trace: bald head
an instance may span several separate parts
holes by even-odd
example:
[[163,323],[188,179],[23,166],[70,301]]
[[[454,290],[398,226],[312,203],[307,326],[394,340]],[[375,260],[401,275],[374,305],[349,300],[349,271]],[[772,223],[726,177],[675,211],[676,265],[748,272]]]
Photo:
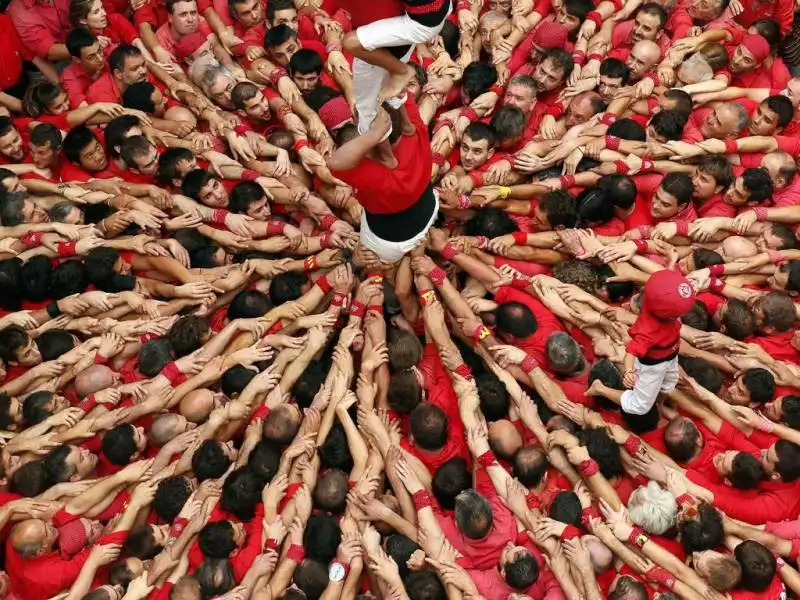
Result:
[[659,61],[661,54],[658,44],[650,40],[641,40],[632,46],[632,48],[626,63],[630,71],[632,79],[637,80],[642,78],[644,74],[651,70]]
[[488,430],[489,443],[492,449],[497,456],[509,461],[522,446],[522,438],[516,427],[508,419],[500,419],[489,424],[489,432]]
[[761,167],[765,169],[769,174],[775,189],[783,189],[792,183],[797,171],[797,166],[793,157],[786,152],[778,150],[765,155],[761,162]]
[[594,569],[597,574],[602,573],[608,570],[611,566],[613,562],[614,556],[610,549],[597,538],[593,535],[586,535],[581,539],[590,557]]
[[588,91],[577,95],[570,104],[567,110],[566,124],[568,128],[580,124],[587,122],[591,117],[603,110],[604,104],[601,96],[596,91]]
[[483,15],[480,20],[479,25],[482,33],[488,34],[497,31],[502,35],[508,35],[511,30],[511,21],[505,13],[495,10],[490,10]]
[[186,430],[186,421],[181,415],[168,413],[157,416],[153,421],[150,427],[149,434],[149,438],[153,445],[157,447],[161,447],[175,437]]
[[731,262],[741,258],[748,258],[753,256],[758,253],[757,245],[752,241],[746,238],[739,236],[732,236],[725,239],[720,245],[718,252],[726,262]]
[[47,533],[46,523],[39,519],[27,519],[16,524],[12,529],[9,535],[9,539],[13,548],[24,558],[30,558],[35,556],[42,551]]
[[205,389],[198,389],[190,392],[182,399],[179,405],[179,411],[189,422],[196,423],[202,423],[207,420],[214,406],[214,394],[211,390]]
[[108,367],[104,365],[92,365],[79,373],[75,378],[75,388],[77,393],[80,398],[84,398],[90,394],[106,389],[114,385],[114,372]]

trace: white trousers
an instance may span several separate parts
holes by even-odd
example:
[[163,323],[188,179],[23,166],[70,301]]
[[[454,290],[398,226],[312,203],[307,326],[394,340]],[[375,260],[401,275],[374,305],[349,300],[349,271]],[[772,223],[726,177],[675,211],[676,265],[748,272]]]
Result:
[[621,408],[624,412],[635,415],[643,415],[649,412],[655,403],[659,393],[668,393],[674,391],[677,385],[679,377],[678,356],[670,360],[653,365],[642,364],[637,358],[635,362],[636,383],[632,390],[627,390],[622,394],[621,403]]
[[[426,43],[441,32],[445,20],[435,27],[426,27],[417,23],[406,15],[376,21],[358,28],[356,34],[361,45],[368,52],[376,49],[408,45],[413,47],[399,60],[406,63],[411,56],[415,44]],[[377,98],[388,72],[384,69],[355,58],[352,65],[359,133],[363,133],[368,130],[374,119],[379,108]]]
[[438,196],[434,192],[435,202],[435,208],[429,221],[423,230],[413,238],[405,241],[397,242],[393,242],[385,240],[377,236],[369,227],[367,220],[365,211],[362,210],[360,230],[360,242],[368,249],[374,252],[380,260],[386,263],[393,263],[399,261],[406,254],[416,247],[425,237],[435,221],[439,210],[439,203]]

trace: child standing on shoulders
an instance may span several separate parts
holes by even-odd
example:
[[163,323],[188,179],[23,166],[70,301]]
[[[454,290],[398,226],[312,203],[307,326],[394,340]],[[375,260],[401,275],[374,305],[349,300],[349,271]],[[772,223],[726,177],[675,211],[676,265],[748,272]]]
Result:
[[668,393],[674,391],[679,379],[678,354],[680,343],[681,318],[692,308],[695,298],[694,290],[684,276],[675,271],[663,270],[653,274],[645,285],[642,294],[641,312],[629,331],[631,339],[626,349],[623,380],[627,389],[621,396],[621,407],[624,412],[635,415],[646,415],[655,404],[659,393]]

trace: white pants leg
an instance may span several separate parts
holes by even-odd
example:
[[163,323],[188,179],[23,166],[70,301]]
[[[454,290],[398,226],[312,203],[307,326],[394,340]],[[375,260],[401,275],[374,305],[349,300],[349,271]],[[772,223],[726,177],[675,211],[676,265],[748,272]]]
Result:
[[370,64],[360,59],[355,58],[352,65],[354,90],[356,95],[356,108],[358,123],[358,130],[361,135],[368,130],[377,114],[378,106],[377,98],[384,81],[388,74],[385,69]]
[[442,31],[447,14],[437,26],[430,27],[419,24],[408,16],[404,15],[380,20],[358,28],[356,32],[359,42],[364,49],[370,51],[380,48],[394,47],[426,43]]
[[621,407],[624,412],[636,415],[644,415],[653,407],[660,392],[669,392],[675,389],[678,379],[678,361],[676,357],[671,360],[652,365],[643,364],[636,358],[635,363],[636,383],[633,390],[626,390],[623,394],[621,400]]
[[[444,25],[444,19],[437,27],[425,27],[415,22],[406,15],[380,20],[358,28],[356,32],[359,42],[364,49],[370,51],[375,49],[410,45],[412,47],[400,60],[407,63],[413,52],[413,45],[427,42],[440,33]],[[370,64],[357,58],[353,62],[353,83],[356,96],[356,109],[358,117],[358,130],[360,134],[368,130],[377,113],[378,107],[377,97],[388,73],[385,69]]]
[[406,254],[416,247],[425,237],[428,231],[435,221],[439,210],[439,203],[438,196],[434,192],[435,201],[435,209],[428,223],[423,230],[412,239],[400,242],[391,242],[378,237],[369,227],[367,221],[365,212],[362,211],[360,230],[360,242],[368,249],[372,251],[377,255],[379,259],[386,263],[393,263],[399,260]]

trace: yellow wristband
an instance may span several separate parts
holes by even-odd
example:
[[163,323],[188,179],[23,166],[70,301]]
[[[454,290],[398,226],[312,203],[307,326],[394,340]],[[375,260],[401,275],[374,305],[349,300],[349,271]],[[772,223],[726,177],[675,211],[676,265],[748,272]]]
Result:
[[507,199],[511,192],[512,191],[510,187],[504,186],[500,186],[499,193],[499,197],[502,199]]

